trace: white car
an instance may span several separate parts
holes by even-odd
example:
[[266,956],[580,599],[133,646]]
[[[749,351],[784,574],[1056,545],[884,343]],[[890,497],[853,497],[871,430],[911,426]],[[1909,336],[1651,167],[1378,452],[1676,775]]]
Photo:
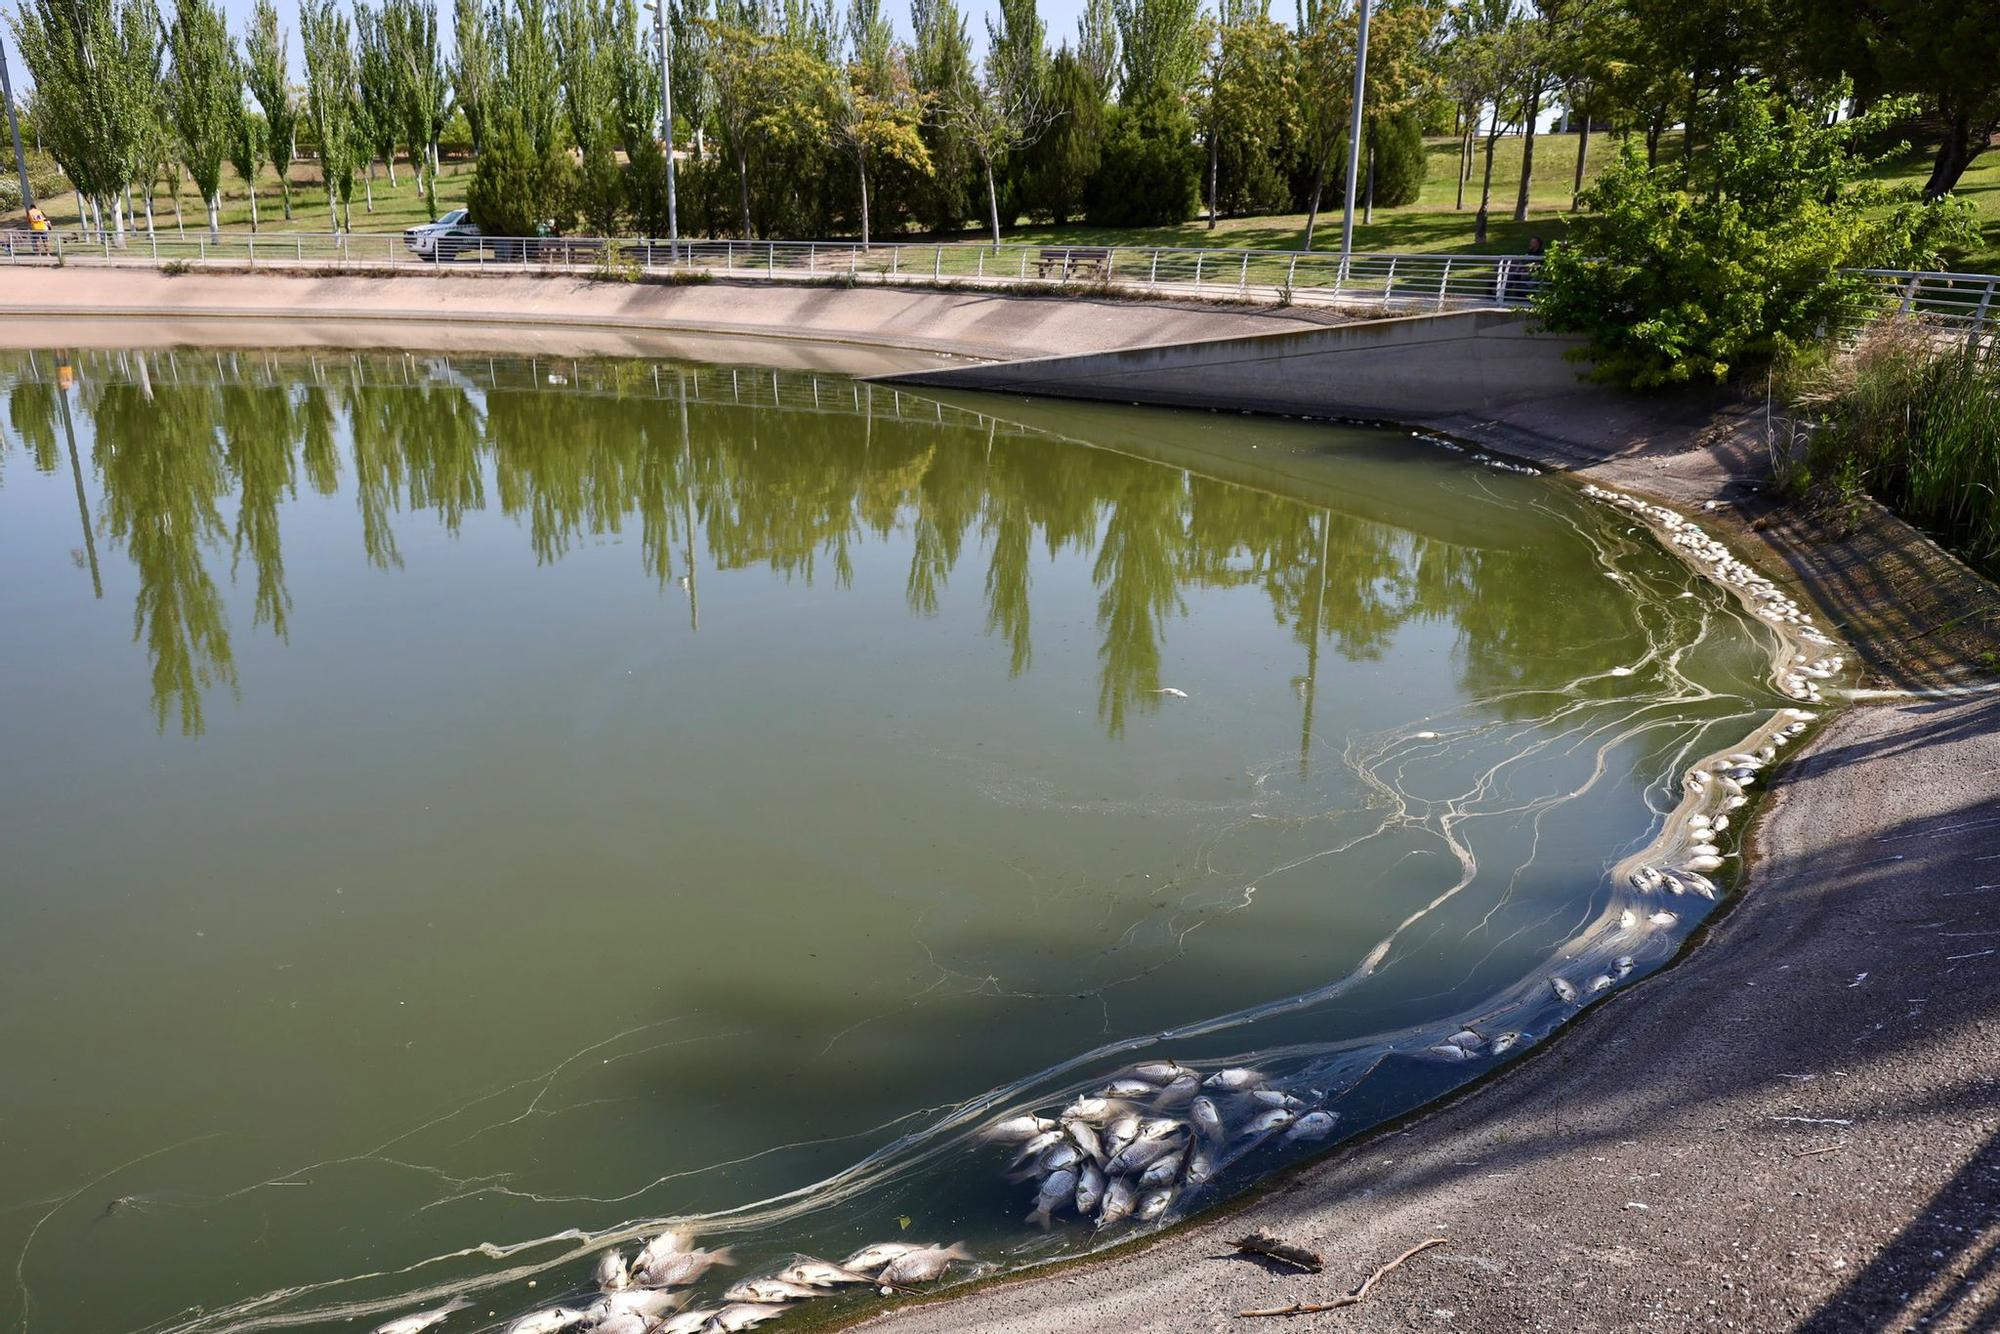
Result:
[[435,221],[406,229],[404,233],[406,247],[416,255],[441,261],[454,259],[462,250],[478,248],[480,229],[470,221],[468,209],[453,209]]

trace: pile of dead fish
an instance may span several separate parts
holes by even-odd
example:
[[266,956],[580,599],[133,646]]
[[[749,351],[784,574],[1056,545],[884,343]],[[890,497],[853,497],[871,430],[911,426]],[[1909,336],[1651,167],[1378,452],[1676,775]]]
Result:
[[[683,1334],[732,1334],[779,1318],[798,1304],[851,1288],[876,1287],[883,1294],[908,1291],[941,1278],[954,1263],[968,1263],[974,1257],[960,1245],[890,1242],[870,1244],[837,1264],[802,1256],[774,1274],[740,1280],[720,1294],[720,1304],[687,1310],[694,1288],[711,1269],[736,1263],[730,1249],[704,1250],[685,1231],[667,1230],[652,1238],[628,1261],[623,1251],[614,1249],[601,1256],[595,1274],[599,1295],[587,1302],[547,1307],[520,1317],[508,1326],[508,1334]],[[374,1334],[419,1334],[469,1304],[463,1298],[446,1306],[400,1318],[378,1327]]]
[[1072,1214],[1101,1228],[1125,1221],[1150,1222],[1162,1218],[1184,1194],[1205,1185],[1236,1160],[1269,1142],[1298,1143],[1322,1139],[1334,1129],[1338,1114],[1314,1107],[1324,1096],[1313,1090],[1307,1099],[1271,1086],[1261,1072],[1239,1066],[1206,1075],[1171,1060],[1143,1064],[1048,1116],[1025,1113],[988,1127],[987,1138],[1016,1146],[1008,1179],[1035,1183],[1029,1221],[1046,1229],[1060,1215]]
[[[1585,495],[1643,516],[1665,531],[1670,541],[1707,569],[1715,579],[1741,592],[1753,605],[1754,614],[1815,648],[1830,649],[1835,643],[1818,628],[1800,604],[1735,556],[1718,540],[1670,509],[1591,485],[1584,486]],[[1820,682],[1839,674],[1845,662],[1838,654],[1799,652],[1779,670],[1779,687],[1793,698],[1811,702],[1821,700]]]

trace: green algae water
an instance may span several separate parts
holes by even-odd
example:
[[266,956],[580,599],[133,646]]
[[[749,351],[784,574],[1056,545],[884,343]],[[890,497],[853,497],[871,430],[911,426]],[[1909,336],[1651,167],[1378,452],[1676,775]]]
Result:
[[[1493,1053],[1439,1054],[1441,1037],[1469,1023],[1530,1045],[1567,1014],[1549,979],[1595,972],[1579,941],[1616,936],[1617,982],[1663,962],[1709,904],[1691,895],[1654,920],[1607,871],[1659,830],[1689,759],[1728,745],[1778,708],[1761,627],[1622,512],[1404,431],[912,393],[829,375],[685,364],[182,351],[5,355],[0,424],[0,1253],[12,1259],[0,1319],[31,1331],[359,1329],[463,1294],[442,1331],[495,1328],[551,1302],[587,1303],[598,1254],[675,1222],[740,1262],[703,1280],[694,1302],[800,1254],[840,1257],[871,1240],[963,1241],[978,1260],[952,1277],[1068,1254],[1130,1234],[1058,1212],[1046,1233],[1022,1223],[1035,1197],[981,1128],[1089,1092],[1137,1061],[1252,1066],[1340,1119],[1329,1144],[1488,1069]],[[1175,1190],[1166,1218],[1197,1208],[1312,1146],[1255,1142],[1212,1181]]]

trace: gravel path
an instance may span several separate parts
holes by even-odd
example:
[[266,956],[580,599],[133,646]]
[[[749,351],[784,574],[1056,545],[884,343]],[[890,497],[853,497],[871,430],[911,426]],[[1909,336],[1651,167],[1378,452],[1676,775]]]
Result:
[[[1757,832],[1752,890],[1681,965],[1611,997],[1513,1070],[1408,1127],[1344,1150],[1241,1211],[1178,1232],[1147,1249],[872,1321],[897,1331],[1251,1330],[1236,1310],[1330,1297],[1427,1236],[1450,1238],[1385,1278],[1364,1306],[1279,1322],[1279,1328],[1624,1330],[1701,1328],[1845,1330],[1993,1328],[2000,1310],[2000,835],[2000,696],[1855,709],[1835,720],[1778,781]],[[1222,1256],[1229,1240],[1259,1225],[1323,1251],[1329,1272],[1314,1279]]]

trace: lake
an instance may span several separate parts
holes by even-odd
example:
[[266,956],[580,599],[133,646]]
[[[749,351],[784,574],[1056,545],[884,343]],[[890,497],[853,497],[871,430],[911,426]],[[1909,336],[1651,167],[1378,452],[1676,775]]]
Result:
[[8,851],[0,899],[0,1254],[19,1257],[0,1317],[34,1331],[357,1329],[462,1292],[476,1303],[441,1329],[482,1329],[588,1290],[598,1253],[678,1220],[741,1263],[704,1281],[700,1299],[799,1253],[840,1258],[866,1241],[964,1241],[981,1266],[1018,1266],[1129,1235],[1059,1210],[1047,1232],[1023,1222],[1035,1198],[982,1128],[1089,1093],[1139,1061],[1257,1067],[1270,1088],[1340,1117],[1325,1139],[1254,1138],[1206,1185],[1175,1189],[1169,1219],[1490,1069],[1493,1051],[1437,1052],[1464,1025],[1529,1046],[1576,1008],[1551,994],[1551,975],[1637,977],[1667,960],[1710,904],[1676,899],[1672,922],[1616,926],[1633,899],[1609,869],[1659,832],[1690,761],[1729,746],[1780,708],[1762,627],[1631,517],[1559,482],[1387,428],[904,392],[832,374],[679,362],[184,350],[0,354],[0,837]]

